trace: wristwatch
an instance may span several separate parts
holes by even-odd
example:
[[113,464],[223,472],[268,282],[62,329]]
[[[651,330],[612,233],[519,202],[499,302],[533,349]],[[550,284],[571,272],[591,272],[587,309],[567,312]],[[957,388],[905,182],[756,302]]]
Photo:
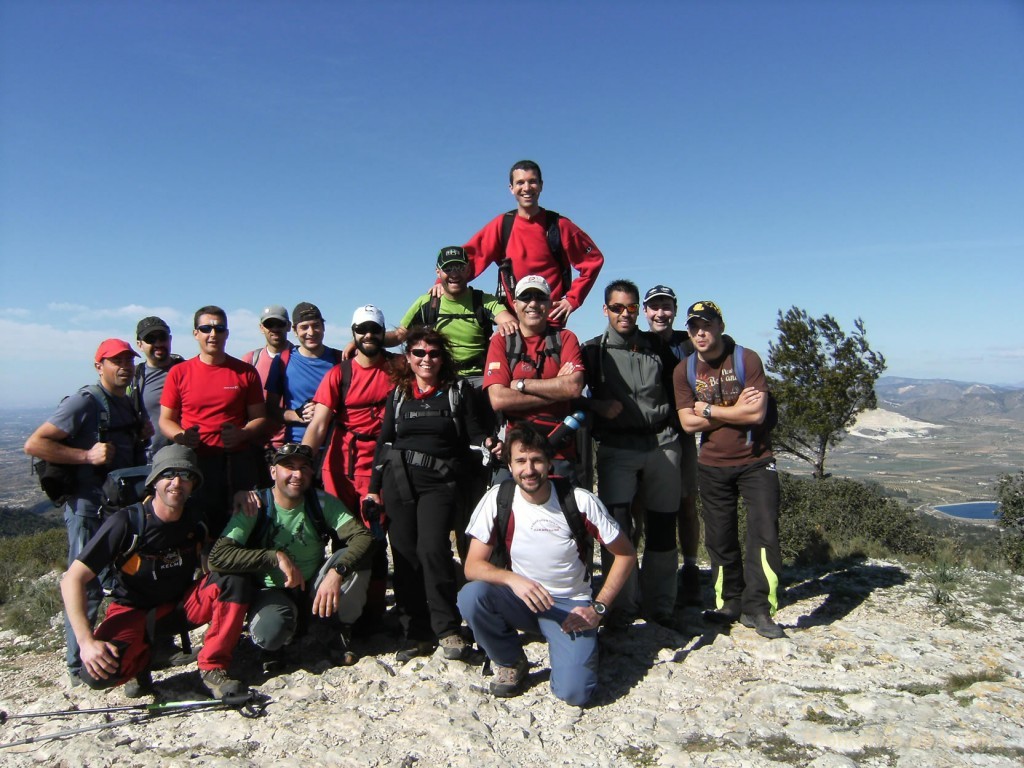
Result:
[[347,571],[346,565],[338,563],[334,568],[334,569],[340,576],[344,576]]
[[711,404],[707,404],[704,409],[702,414],[705,419],[711,419]]
[[607,606],[603,603],[597,600],[593,601],[591,606],[595,613],[599,616],[604,616],[607,611]]
[[518,392],[525,393],[525,379],[521,379],[517,380],[515,385]]

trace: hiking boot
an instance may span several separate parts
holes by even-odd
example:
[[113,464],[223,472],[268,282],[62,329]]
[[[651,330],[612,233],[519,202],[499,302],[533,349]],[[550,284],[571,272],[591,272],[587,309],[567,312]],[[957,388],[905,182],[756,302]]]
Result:
[[124,693],[126,697],[133,698],[139,698],[154,693],[153,679],[150,671],[147,670],[140,673],[133,679],[124,684]]
[[269,651],[265,650],[261,652],[261,663],[262,671],[266,674],[273,674],[282,671],[286,665],[286,655],[285,648],[283,647],[273,651]]
[[677,574],[677,588],[676,607],[686,607],[691,606],[700,607],[704,604],[701,596],[700,573],[700,568],[695,564],[684,564]]
[[454,633],[440,639],[439,644],[442,649],[444,657],[449,660],[459,660],[464,659],[470,649],[464,638],[458,633]]
[[173,639],[169,637],[159,639],[151,649],[151,655],[150,668],[156,670],[171,668],[186,665],[196,660],[196,654],[187,652],[174,643]]
[[207,670],[200,670],[200,677],[203,684],[215,699],[222,699],[226,696],[240,693],[246,690],[241,682],[229,676],[225,669],[209,669]]
[[715,610],[705,611],[703,615],[705,620],[715,623],[722,624],[732,624],[741,618],[741,605],[738,597],[725,602],[722,608]]
[[525,656],[521,656],[514,666],[508,667],[492,664],[494,674],[494,678],[489,685],[490,692],[496,697],[510,697],[518,695],[521,691],[521,686],[527,675],[529,668],[529,662]]
[[74,688],[79,687],[85,684],[85,682],[80,675],[81,671],[79,668],[74,670],[70,669],[68,671],[68,680],[71,687]]
[[656,614],[647,619],[649,623],[653,623],[681,634],[687,634],[687,627],[685,622],[678,619],[672,614]]
[[396,655],[396,662],[404,664],[419,656],[426,656],[432,654],[437,644],[429,640],[421,640],[419,641],[413,641],[405,648],[399,651]]
[[357,663],[359,657],[354,651],[352,647],[352,625],[342,624],[340,628],[337,640],[337,644],[332,651],[332,656],[340,666],[351,666]]
[[740,619],[743,626],[754,629],[760,636],[770,639],[778,639],[787,637],[782,627],[778,624],[766,613],[751,615],[743,614]]

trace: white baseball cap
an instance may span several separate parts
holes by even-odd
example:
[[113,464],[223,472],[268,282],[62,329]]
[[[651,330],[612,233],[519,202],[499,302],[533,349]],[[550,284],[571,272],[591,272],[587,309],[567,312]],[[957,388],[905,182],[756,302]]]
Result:
[[381,310],[372,304],[367,304],[356,309],[353,315],[352,322],[352,326],[354,327],[366,322],[374,322],[382,328],[386,328],[384,316]]
[[538,290],[549,296],[551,295],[551,289],[548,283],[543,277],[535,275],[528,275],[519,280],[515,289],[515,296],[517,297],[522,293],[529,289]]

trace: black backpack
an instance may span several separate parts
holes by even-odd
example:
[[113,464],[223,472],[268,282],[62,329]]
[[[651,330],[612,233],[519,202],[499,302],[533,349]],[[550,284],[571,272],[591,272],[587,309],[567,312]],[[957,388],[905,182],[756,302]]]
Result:
[[[136,412],[141,414],[145,409],[143,401],[143,393],[145,382],[145,374],[146,362],[144,361],[137,364],[135,368],[132,381],[128,388],[126,393],[132,400]],[[176,365],[180,363],[184,362],[184,357],[172,353],[169,357],[168,371]]]
[[[574,540],[581,560],[586,568],[586,580],[590,581],[591,577],[593,553],[593,540],[587,531],[585,522],[576,503],[573,487],[563,478],[551,478],[550,481]],[[507,545],[512,515],[512,503],[516,486],[514,480],[506,480],[501,483],[497,496],[497,513],[494,529],[497,533],[489,562],[495,566],[506,570],[510,568],[510,557]]]
[[[500,254],[498,280],[495,294],[511,308],[517,279],[513,272],[511,261],[506,254],[507,245],[517,213],[515,209],[503,214],[500,242]],[[559,224],[560,216],[557,212],[545,209],[547,226],[546,235],[548,246],[554,262],[560,266],[563,288],[567,292],[572,280],[571,265],[562,245]]]
[[[338,551],[343,545],[336,531],[327,524],[322,505],[316,488],[312,486],[304,494],[304,509],[321,541],[325,545],[330,542],[334,551]],[[260,492],[260,504],[257,516],[257,521],[244,546],[257,546],[263,543],[264,538],[270,527],[270,510],[274,504],[272,490],[268,487]]]

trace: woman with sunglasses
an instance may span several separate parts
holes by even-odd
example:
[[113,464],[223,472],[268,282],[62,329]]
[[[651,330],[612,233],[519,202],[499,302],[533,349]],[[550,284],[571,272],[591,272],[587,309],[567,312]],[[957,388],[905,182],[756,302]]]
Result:
[[429,325],[412,328],[406,340],[406,366],[396,367],[394,392],[387,402],[367,500],[385,502],[394,564],[394,585],[397,604],[408,619],[407,636],[410,644],[397,655],[400,662],[432,652],[439,643],[447,659],[462,659],[469,648],[460,633],[462,621],[456,605],[457,582],[450,540],[460,496],[458,487],[480,456],[470,450],[473,444],[493,452],[500,451],[500,443],[485,432],[477,415],[474,389],[458,376],[446,339]]

